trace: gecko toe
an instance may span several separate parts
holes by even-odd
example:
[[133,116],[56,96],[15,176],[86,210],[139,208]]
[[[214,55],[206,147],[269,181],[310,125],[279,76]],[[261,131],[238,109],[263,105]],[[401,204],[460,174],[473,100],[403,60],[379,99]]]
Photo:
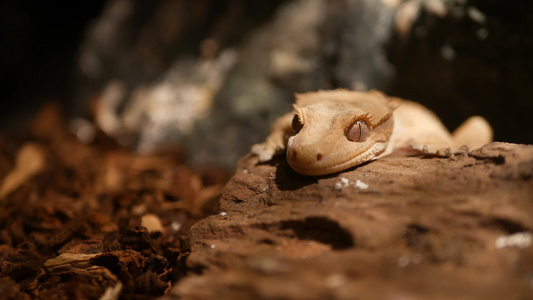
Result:
[[451,157],[453,154],[450,147],[446,147],[448,148],[444,149],[443,156],[446,157]]
[[430,153],[429,149],[427,145],[424,145],[422,149],[422,153],[425,155],[430,154]]
[[460,147],[456,152],[458,154],[463,154],[468,152],[469,150],[468,146],[464,145]]
[[414,141],[410,141],[409,143],[409,147],[413,150],[418,151],[422,151],[422,147],[417,143]]
[[259,155],[259,161],[263,163],[271,160],[274,155],[275,151],[274,150],[267,147],[263,144],[256,144],[252,146],[251,151],[252,153],[257,155],[258,157]]

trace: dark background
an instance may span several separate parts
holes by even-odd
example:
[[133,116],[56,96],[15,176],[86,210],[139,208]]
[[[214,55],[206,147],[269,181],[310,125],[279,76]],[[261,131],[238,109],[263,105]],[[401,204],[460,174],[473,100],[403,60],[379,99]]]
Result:
[[[477,24],[467,17],[459,18],[448,17],[443,19],[422,15],[413,26],[422,25],[431,33],[422,39],[412,36],[407,39],[394,38],[386,45],[389,61],[395,66],[396,74],[385,90],[389,94],[421,102],[437,113],[449,128],[454,128],[470,115],[477,114],[484,115],[495,128],[495,140],[523,143],[533,143],[533,60],[533,3],[529,1],[481,1],[469,0],[467,4],[475,7],[487,16],[486,24]],[[43,102],[51,100],[61,101],[67,106],[72,104],[77,52],[87,27],[103,11],[106,1],[100,0],[70,2],[66,1],[4,0],[0,4],[0,130],[13,130],[19,128],[32,116]],[[454,47],[456,59],[451,62],[443,59],[439,51],[444,43]],[[486,40],[476,39],[476,32],[483,26],[487,27],[490,34]],[[264,5],[272,11],[284,1],[274,1]],[[238,27],[243,31],[236,35],[240,38],[248,28]],[[215,8],[224,4],[211,2]]]
[[77,1],[4,0],[0,2],[0,128],[12,130],[23,124],[23,120],[29,118],[38,108],[40,103],[49,100],[66,101],[72,82],[72,74],[78,46],[82,40],[84,31],[89,22],[98,16],[103,8],[105,0]]

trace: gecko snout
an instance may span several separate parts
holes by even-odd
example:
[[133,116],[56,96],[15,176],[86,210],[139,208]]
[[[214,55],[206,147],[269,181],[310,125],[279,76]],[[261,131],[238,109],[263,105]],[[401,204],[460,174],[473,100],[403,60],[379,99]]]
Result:
[[[288,142],[286,155],[289,163],[293,168],[304,169],[319,169],[324,163],[328,164],[327,160],[328,156],[318,147],[316,143],[302,143],[301,141],[295,142],[298,137],[297,135],[291,137]],[[299,147],[294,147],[295,143]]]
[[[303,149],[303,154],[302,154],[295,149],[293,148],[288,148],[287,151],[287,159],[292,162],[301,165],[306,165],[310,166],[315,164],[321,161],[324,157],[324,156],[321,152],[311,151],[304,151],[310,149]],[[315,154],[312,153],[314,152]]]

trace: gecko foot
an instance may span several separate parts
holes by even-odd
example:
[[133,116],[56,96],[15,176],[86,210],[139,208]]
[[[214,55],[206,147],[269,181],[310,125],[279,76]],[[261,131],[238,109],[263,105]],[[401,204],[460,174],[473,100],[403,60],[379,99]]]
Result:
[[270,147],[266,147],[268,146],[264,143],[260,143],[262,144],[256,144],[252,146],[251,151],[253,153],[260,157],[259,158],[260,162],[266,162],[271,160],[274,155],[276,151]]
[[426,157],[446,157],[444,158],[450,157],[454,154],[449,146],[443,149],[439,148],[431,148],[426,145],[424,145],[422,149],[422,154]]
[[468,146],[463,146],[455,150],[450,147],[433,147],[426,145],[422,146],[414,141],[412,141],[408,144],[410,148],[413,152],[421,154],[425,157],[435,157],[448,158],[453,156],[462,154],[468,152]]

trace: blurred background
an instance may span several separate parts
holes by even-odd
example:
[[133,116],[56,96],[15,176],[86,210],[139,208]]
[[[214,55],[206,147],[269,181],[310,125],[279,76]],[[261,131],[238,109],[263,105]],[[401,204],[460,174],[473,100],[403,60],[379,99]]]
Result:
[[214,165],[231,170],[252,144],[264,140],[273,119],[290,110],[294,93],[321,89],[344,88],[357,90],[378,89],[392,95],[421,102],[437,113],[450,130],[472,115],[483,115],[493,125],[497,142],[533,143],[533,1],[478,0],[272,0],[115,0],[67,1],[5,0],[0,3],[0,128],[3,132],[22,130],[45,102],[56,101],[62,104],[71,132],[87,143],[91,143],[95,131],[100,130],[130,149],[145,153],[170,145],[180,145],[186,150],[189,163],[199,166]]

